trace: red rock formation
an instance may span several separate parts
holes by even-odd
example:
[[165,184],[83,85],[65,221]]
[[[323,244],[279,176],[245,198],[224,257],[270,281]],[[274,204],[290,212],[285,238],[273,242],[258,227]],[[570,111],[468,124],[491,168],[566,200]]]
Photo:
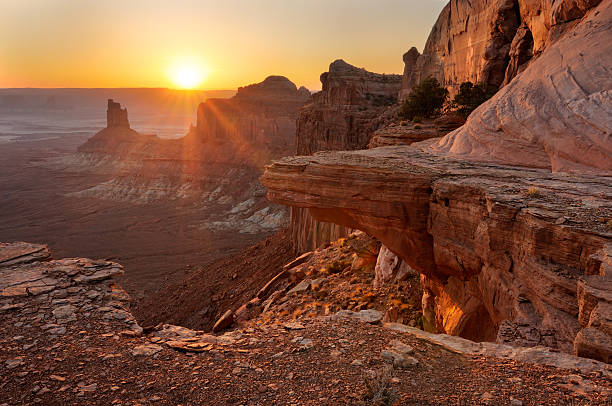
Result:
[[127,109],[125,108],[122,109],[120,103],[113,102],[113,99],[108,99],[107,118],[107,128],[116,127],[130,127],[128,117]]
[[[383,244],[423,275],[424,313],[440,331],[476,340],[492,340],[519,345],[545,345],[570,352],[576,344],[580,354],[602,358],[595,354],[607,354],[604,341],[591,338],[607,334],[609,323],[592,311],[603,298],[600,293],[597,300],[579,299],[578,287],[592,275],[604,275],[609,258],[605,247],[612,244],[612,236],[605,222],[612,217],[610,200],[612,179],[608,177],[568,177],[541,170],[472,163],[432,155],[407,146],[349,152],[320,153],[310,157],[287,158],[269,167],[262,178],[272,202],[307,208],[316,219],[362,230],[381,240]],[[583,205],[584,194],[589,192],[589,205]]]
[[[321,74],[322,91],[314,95],[311,102],[301,110],[297,123],[297,155],[306,155],[323,150],[348,150],[364,148],[368,145],[372,133],[385,122],[384,111],[395,103],[397,94],[401,86],[401,77],[397,75],[376,74],[353,66],[340,59],[330,64],[329,71]],[[294,207],[291,213],[291,228],[292,238],[299,251],[309,251],[321,245],[346,235],[350,231],[336,225],[318,222],[311,217],[308,212]]]
[[410,91],[413,86],[429,76],[435,77],[454,95],[462,82],[484,83],[493,86],[498,86],[507,83],[520,72],[533,56],[540,53],[572,27],[586,12],[599,4],[601,0],[498,0],[492,1],[478,0],[474,1],[452,0],[442,11],[430,34],[422,55],[412,48],[404,57],[405,67],[400,98],[404,98]]
[[272,158],[292,154],[295,150],[295,135],[296,127],[295,120],[299,110],[310,97],[310,92],[304,88],[299,89],[285,77],[270,76],[262,82],[239,88],[237,93],[232,99],[209,99],[198,107],[197,124],[186,137],[186,142],[203,144],[205,150],[215,150],[217,157],[231,152],[233,158],[245,160],[260,167]]
[[[499,85],[505,80],[510,83],[488,102],[478,108],[463,127],[442,139],[409,146],[378,148],[367,151],[320,153],[310,157],[287,158],[268,167],[262,179],[272,201],[306,210],[316,219],[368,232],[423,275],[423,313],[438,330],[476,340],[494,340],[515,345],[544,345],[607,361],[612,353],[610,310],[610,220],[612,216],[610,176],[555,175],[549,171],[566,170],[593,171],[603,175],[612,173],[610,74],[612,34],[612,3],[593,1],[450,2],[433,29],[423,55],[407,54],[404,87],[432,74],[451,88],[466,80]],[[418,136],[413,129],[399,126],[377,131],[371,141],[372,146],[409,143]],[[322,135],[309,141],[312,146],[327,142],[324,116],[311,123]],[[500,162],[516,165],[512,167],[500,166]]]
[[[570,32],[545,49],[523,72],[471,115],[465,125],[433,146],[436,151],[467,159],[500,162],[511,164],[545,168],[555,171],[575,171],[612,172],[612,76],[609,71],[612,64],[612,2],[606,1],[590,12]],[[553,8],[559,13],[563,9]]]

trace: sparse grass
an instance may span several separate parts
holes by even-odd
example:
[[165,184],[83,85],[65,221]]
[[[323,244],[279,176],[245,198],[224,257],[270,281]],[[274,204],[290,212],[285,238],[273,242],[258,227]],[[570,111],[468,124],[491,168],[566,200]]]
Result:
[[537,197],[541,196],[541,193],[539,189],[535,187],[530,187],[527,192],[528,196],[533,197]]
[[392,385],[393,373],[393,368],[389,366],[385,366],[385,367],[377,371],[374,376],[367,376],[365,379],[366,390],[362,398],[362,405],[375,406],[392,406],[399,398],[397,391]]

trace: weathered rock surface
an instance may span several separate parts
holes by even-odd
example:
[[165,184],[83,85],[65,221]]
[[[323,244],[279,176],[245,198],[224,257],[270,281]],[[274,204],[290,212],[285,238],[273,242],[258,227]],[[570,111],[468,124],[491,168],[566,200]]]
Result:
[[44,261],[50,257],[50,253],[47,246],[39,244],[34,244],[22,242],[15,242],[13,243],[0,243],[0,266],[5,266],[14,265],[38,261]]
[[444,334],[432,334],[406,325],[394,323],[386,323],[384,327],[395,331],[399,331],[431,342],[455,352],[472,355],[484,355],[502,359],[510,359],[524,362],[528,362],[560,368],[567,369],[574,369],[586,372],[603,372],[607,377],[612,377],[612,368],[608,365],[601,362],[552,351],[548,348],[544,347],[519,348],[510,346],[491,343],[478,343],[458,337],[449,336]]
[[[605,404],[610,394],[609,372],[602,363],[535,349],[530,357],[524,349],[508,348],[500,360],[489,351],[462,351],[483,345],[463,340],[457,345],[457,337],[427,337],[403,328],[385,328],[347,318],[336,321],[317,318],[288,323],[258,321],[257,326],[215,335],[164,323],[144,333],[133,321],[127,308],[128,296],[115,285],[112,278],[77,282],[74,278],[93,275],[120,266],[111,262],[75,258],[0,266],[0,287],[5,288],[24,273],[31,282],[35,274],[52,277],[58,281],[50,292],[25,296],[0,297],[0,373],[2,377],[0,396],[1,404],[176,404],[180,403],[201,404],[249,403],[272,404],[320,404],[324,398],[335,404],[352,404],[369,394],[362,376],[373,376],[391,363],[395,364],[392,383],[401,403],[478,404],[482,392],[487,392],[493,402],[504,404],[518,398],[530,404],[549,404],[584,401],[594,404]],[[0,248],[1,257],[17,256],[22,249],[17,244]],[[525,354],[524,361],[514,361],[512,354]],[[563,368],[581,368],[570,372]],[[424,389],[415,392],[414,386]]]
[[411,267],[386,247],[383,245],[381,248],[377,258],[375,269],[374,287],[379,287],[395,280],[400,280],[416,273]]
[[[390,118],[384,112],[396,102],[401,83],[401,75],[390,75],[373,73],[353,66],[341,60],[337,60],[330,64],[329,71],[321,74],[322,91],[313,95],[312,99],[300,112],[297,123],[297,155],[308,155],[321,150],[350,150],[364,148],[369,144],[372,133]],[[290,219],[292,238],[298,251],[310,251],[325,243],[347,235],[351,231],[333,224],[317,222],[305,211],[292,207]]]
[[[517,77],[473,113],[464,126],[432,145],[433,150],[468,159],[546,168],[555,171],[591,171],[597,173],[612,172],[612,14],[612,3],[607,1],[591,11],[566,35],[548,47]],[[556,2],[561,5],[568,2]]]
[[504,0],[488,1],[482,0],[472,1],[452,0],[442,11],[430,34],[422,54],[413,48],[404,55],[405,66],[400,97],[404,98],[410,91],[413,86],[430,76],[437,78],[452,94],[456,93],[462,82],[484,83],[496,87],[509,82],[518,74],[533,57],[538,55],[568,30],[591,9],[599,4],[601,0]]
[[[387,147],[355,152],[319,153],[311,157],[286,158],[269,166],[262,179],[271,200],[278,203],[307,208],[316,219],[362,230],[381,240],[383,244],[423,275],[425,295],[429,297],[424,310],[439,331],[476,340],[494,341],[504,323],[518,323],[529,335],[515,339],[526,345],[544,345],[570,352],[581,326],[578,320],[577,282],[585,275],[598,275],[608,259],[605,248],[612,238],[607,222],[612,216],[611,177],[555,175],[543,170],[464,162],[429,154],[412,147]],[[508,337],[502,336],[497,339],[508,343]]]
[[[39,323],[41,329],[52,335],[62,335],[66,333],[68,324],[88,317],[94,310],[103,320],[116,320],[121,322],[131,335],[139,335],[143,331],[129,311],[129,296],[115,285],[113,278],[123,274],[123,266],[110,261],[73,258],[51,261],[47,246],[18,242],[0,244],[0,258],[8,259],[0,263],[0,312],[18,311],[29,307],[28,314],[38,313],[34,321]],[[34,260],[32,253],[38,254]],[[44,315],[46,309],[50,314]]]

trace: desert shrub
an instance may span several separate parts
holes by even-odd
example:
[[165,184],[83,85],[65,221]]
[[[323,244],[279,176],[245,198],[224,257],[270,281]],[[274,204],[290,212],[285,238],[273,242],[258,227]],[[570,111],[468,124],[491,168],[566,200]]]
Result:
[[437,79],[430,77],[414,87],[408,96],[401,105],[400,110],[398,114],[400,119],[406,119],[413,120],[416,118],[429,118],[435,115],[439,114],[448,96],[448,91],[440,85]]
[[468,116],[480,105],[489,99],[495,94],[496,90],[495,88],[484,84],[477,84],[475,85],[471,82],[468,81],[461,84],[459,92],[455,96],[451,104],[451,108],[464,117]]
[[366,93],[365,98],[371,102],[374,107],[389,106],[394,104],[397,103],[397,98],[393,96],[376,94],[368,93]]
[[392,406],[399,398],[398,393],[392,385],[393,371],[393,367],[386,367],[376,372],[375,376],[367,377],[365,381],[366,390],[362,398],[362,405],[375,406]]
[[530,187],[527,192],[527,194],[531,197],[537,197],[541,196],[541,193],[539,189],[535,187]]

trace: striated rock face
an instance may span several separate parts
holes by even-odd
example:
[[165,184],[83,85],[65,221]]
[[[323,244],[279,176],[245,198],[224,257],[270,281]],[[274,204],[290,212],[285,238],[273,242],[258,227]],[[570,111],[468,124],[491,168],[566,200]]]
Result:
[[455,94],[462,82],[467,81],[497,86],[507,83],[519,73],[534,55],[538,55],[570,28],[591,9],[599,4],[601,0],[499,0],[491,1],[479,0],[473,1],[451,0],[441,13],[430,34],[421,56],[414,47],[404,57],[405,67],[400,98],[404,98],[410,91],[413,86],[429,76],[435,77],[449,89],[451,95]]
[[295,150],[296,118],[300,109],[310,97],[310,92],[304,88],[299,89],[285,77],[270,76],[262,82],[239,88],[237,93],[232,99],[209,99],[198,107],[197,124],[186,137],[186,142],[205,144],[204,150],[212,149],[223,154],[230,149],[239,157],[261,167],[272,158],[292,154]]
[[381,125],[382,121],[379,116],[383,110],[396,102],[396,97],[401,85],[401,77],[397,75],[389,75],[372,73],[352,66],[341,60],[337,60],[330,65],[329,70],[321,75],[322,91],[313,95],[312,101],[302,109],[298,117],[297,132],[297,154],[304,155],[323,150],[348,150],[365,148],[368,144],[371,133]]
[[498,86],[503,83],[510,46],[520,24],[520,17],[514,0],[477,1],[451,0],[441,13],[430,34],[422,54],[415,58],[416,50],[411,50],[405,57],[405,70],[400,98],[404,98],[410,91],[413,86],[430,76],[437,78],[453,95],[458,89],[460,84],[465,81]]
[[590,171],[598,173],[612,171],[612,3],[607,1],[591,11],[570,33],[551,45],[516,78],[472,114],[464,126],[432,146],[434,150],[462,158],[545,168],[555,171]]
[[[390,105],[394,104],[401,85],[401,77],[397,75],[376,74],[353,66],[341,60],[337,60],[330,64],[329,71],[321,74],[322,91],[313,95],[311,102],[300,111],[297,123],[297,154],[306,155],[323,150],[351,150],[367,147],[373,132],[383,124],[387,118],[383,113]],[[333,224],[323,223],[313,220],[308,212],[297,208],[292,208],[290,221],[292,238],[299,251],[310,251],[322,244],[346,235],[351,231]]]
[[[310,157],[286,158],[268,167],[261,180],[268,189],[268,197],[274,202],[308,209],[315,219],[362,230],[382,241],[384,245],[422,275],[424,294],[424,314],[439,331],[472,339],[524,345],[545,345],[571,353],[576,340],[583,354],[603,359],[605,340],[596,339],[606,332],[606,322],[596,312],[587,317],[588,310],[596,305],[582,306],[583,320],[579,322],[579,287],[585,277],[606,274],[612,233],[607,222],[612,218],[612,177],[554,175],[544,170],[465,162],[426,153],[413,147],[403,146],[350,152],[320,153]],[[597,336],[589,334],[587,318],[598,331]]]

